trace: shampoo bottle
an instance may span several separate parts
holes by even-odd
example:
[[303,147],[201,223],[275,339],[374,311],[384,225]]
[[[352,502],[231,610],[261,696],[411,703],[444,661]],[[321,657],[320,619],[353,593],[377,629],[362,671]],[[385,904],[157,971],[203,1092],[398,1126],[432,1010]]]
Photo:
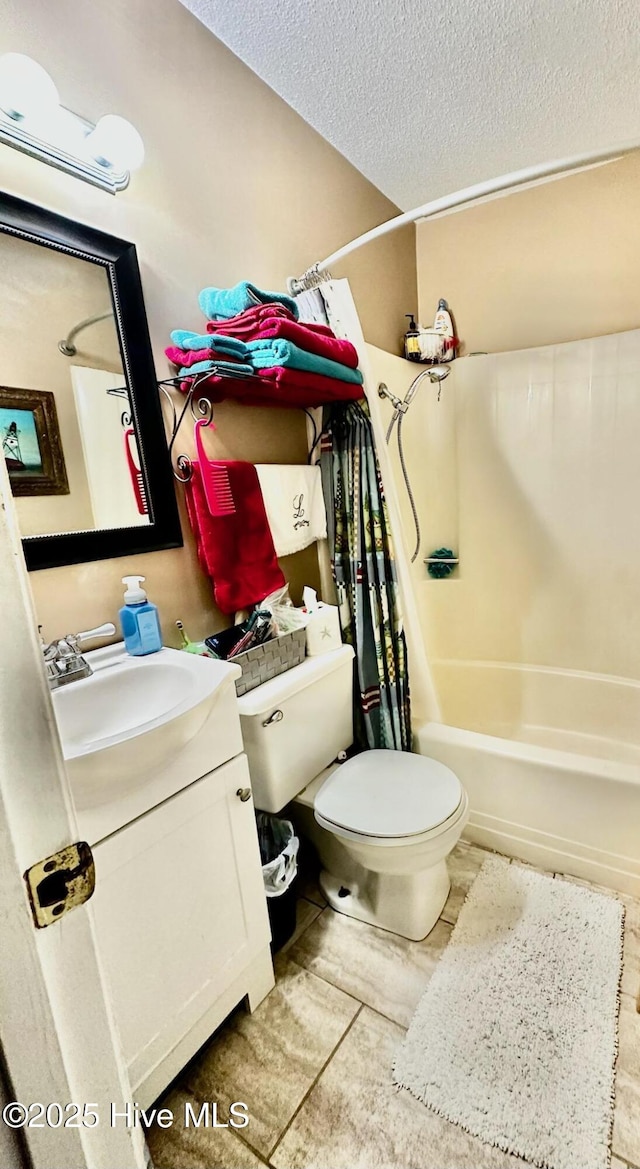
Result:
[[124,605],[120,610],[119,615],[126,651],[133,656],[140,656],[159,651],[163,646],[157,607],[147,600],[147,595],[140,587],[140,583],[146,580],[141,576],[130,576],[121,579],[127,587],[124,596]]
[[440,337],[441,352],[440,361],[450,361],[455,359],[458,340],[456,336],[452,318],[447,301],[441,298],[438,304],[433,328],[435,333]]

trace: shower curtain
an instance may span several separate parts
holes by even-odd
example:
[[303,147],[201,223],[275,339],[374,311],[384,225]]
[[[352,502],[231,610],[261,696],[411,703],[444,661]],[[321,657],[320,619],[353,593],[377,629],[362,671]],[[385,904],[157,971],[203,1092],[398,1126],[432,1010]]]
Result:
[[408,667],[390,527],[376,454],[372,427],[366,403],[339,403],[327,409],[320,461],[327,512],[329,546],[340,611],[343,638],[355,648],[354,723],[355,743],[361,748],[411,749],[411,735]]

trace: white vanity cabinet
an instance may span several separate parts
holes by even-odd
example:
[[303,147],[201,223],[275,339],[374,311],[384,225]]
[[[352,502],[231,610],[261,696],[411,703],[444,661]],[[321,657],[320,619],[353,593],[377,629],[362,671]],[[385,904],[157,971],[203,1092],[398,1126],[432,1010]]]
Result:
[[250,780],[245,754],[240,754],[157,806],[94,847],[97,881],[93,901],[98,943],[107,974],[135,1100],[145,1108],[159,1095],[233,1008],[247,995],[252,1010],[274,985],[270,939],[252,798],[246,798]]

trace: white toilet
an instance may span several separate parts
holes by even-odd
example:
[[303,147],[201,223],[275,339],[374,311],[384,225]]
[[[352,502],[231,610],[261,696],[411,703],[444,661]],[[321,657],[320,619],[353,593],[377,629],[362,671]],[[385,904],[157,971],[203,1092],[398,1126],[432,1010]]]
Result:
[[243,737],[250,768],[255,807],[277,814],[292,800],[292,812],[303,833],[316,845],[322,865],[321,884],[330,905],[340,912],[414,940],[423,939],[438,919],[450,887],[445,859],[457,843],[468,817],[468,797],[454,772],[437,761],[411,753],[383,750],[366,751],[341,764],[335,761],[352,743],[352,703],[353,649],[345,644],[338,650],[311,658],[238,699]]

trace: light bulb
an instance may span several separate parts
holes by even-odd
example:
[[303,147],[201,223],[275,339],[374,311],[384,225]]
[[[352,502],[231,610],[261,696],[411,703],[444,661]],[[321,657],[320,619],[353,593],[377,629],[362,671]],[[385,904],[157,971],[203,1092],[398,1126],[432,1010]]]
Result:
[[40,114],[59,105],[59,95],[53,80],[42,66],[28,56],[18,53],[8,53],[0,56],[0,108],[14,119],[26,119]]
[[93,159],[102,165],[108,165],[118,172],[133,171],[140,167],[144,159],[144,146],[141,136],[132,124],[118,115],[105,115],[98,122],[95,128],[85,139],[85,148]]

